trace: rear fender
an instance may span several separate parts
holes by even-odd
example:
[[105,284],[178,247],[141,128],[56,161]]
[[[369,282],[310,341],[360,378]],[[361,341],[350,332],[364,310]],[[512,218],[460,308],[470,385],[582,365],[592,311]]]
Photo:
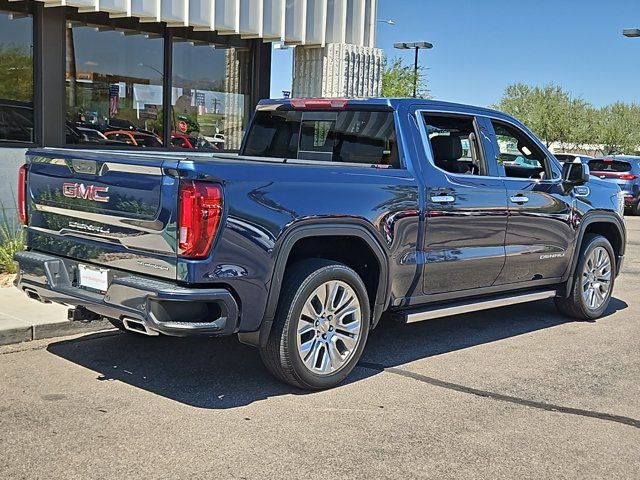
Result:
[[380,242],[365,222],[337,223],[335,221],[319,223],[315,220],[313,223],[300,225],[296,227],[287,234],[280,243],[278,250],[265,313],[260,330],[253,332],[239,334],[239,341],[255,346],[264,346],[268,339],[274,320],[281,290],[285,271],[290,254],[295,244],[300,240],[310,237],[320,237],[341,236],[356,237],[366,242],[377,259],[379,266],[379,281],[372,316],[372,329],[377,323],[389,303],[389,272],[388,257]]

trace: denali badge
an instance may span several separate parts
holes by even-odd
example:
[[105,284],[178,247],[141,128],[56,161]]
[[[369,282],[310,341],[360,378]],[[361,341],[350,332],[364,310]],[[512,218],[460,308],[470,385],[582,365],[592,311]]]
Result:
[[72,228],[90,231],[93,232],[97,232],[103,234],[109,234],[110,230],[99,226],[91,225],[86,224],[73,221],[69,221],[69,227]]
[[92,185],[85,185],[81,183],[64,183],[62,188],[64,196],[70,198],[78,198],[98,202],[105,203],[109,201],[110,196],[100,196],[101,193],[107,193],[110,187],[103,187]]
[[540,256],[540,259],[543,260],[548,259],[563,258],[565,257],[565,253],[555,253],[553,254],[545,254]]

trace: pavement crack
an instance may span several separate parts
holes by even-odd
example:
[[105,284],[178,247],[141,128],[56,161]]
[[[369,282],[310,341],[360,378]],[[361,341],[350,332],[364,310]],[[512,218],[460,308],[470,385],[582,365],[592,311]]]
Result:
[[535,401],[522,398],[479,389],[445,381],[399,368],[395,367],[385,367],[384,365],[367,362],[360,362],[358,366],[365,369],[381,372],[386,372],[419,381],[434,386],[472,395],[529,407],[541,410],[593,418],[625,425],[640,429],[640,420],[629,417],[594,411],[562,406],[548,403]]

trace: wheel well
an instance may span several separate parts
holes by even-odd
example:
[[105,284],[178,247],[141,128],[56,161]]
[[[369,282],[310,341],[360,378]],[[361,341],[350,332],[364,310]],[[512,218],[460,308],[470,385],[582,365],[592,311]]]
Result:
[[376,256],[366,241],[358,237],[352,236],[316,236],[299,239],[293,246],[288,257],[285,272],[297,261],[310,258],[320,258],[332,260],[345,264],[354,270],[362,278],[367,290],[371,309],[373,312],[380,280],[380,266]]
[[617,227],[613,223],[603,222],[596,222],[588,225],[585,231],[585,235],[589,233],[602,235],[610,242],[616,256],[622,255],[623,241],[621,235]]

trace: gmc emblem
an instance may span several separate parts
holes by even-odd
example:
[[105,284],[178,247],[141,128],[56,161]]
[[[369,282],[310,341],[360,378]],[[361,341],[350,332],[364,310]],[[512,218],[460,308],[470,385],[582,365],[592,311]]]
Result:
[[86,185],[79,183],[64,183],[62,189],[64,197],[73,198],[77,198],[104,203],[108,202],[110,197],[106,195],[102,196],[100,194],[107,193],[110,187],[103,187],[92,185]]

